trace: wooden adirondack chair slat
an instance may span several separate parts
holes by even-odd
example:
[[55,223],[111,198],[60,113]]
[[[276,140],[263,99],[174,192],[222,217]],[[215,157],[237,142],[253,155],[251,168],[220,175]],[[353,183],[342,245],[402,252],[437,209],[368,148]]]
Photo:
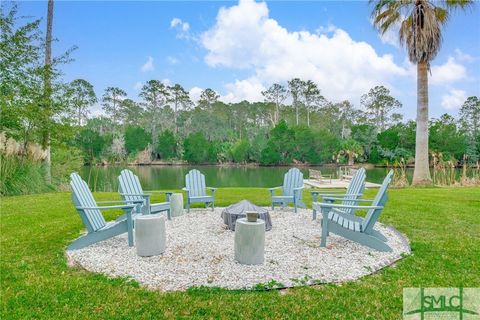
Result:
[[[78,249],[123,233],[128,232],[128,244],[133,247],[133,227],[132,212],[135,205],[123,205],[108,207],[99,207],[85,181],[76,173],[70,174],[70,184],[72,191],[72,200],[86,228],[88,233],[77,239],[68,246],[68,250]],[[107,223],[102,215],[101,211],[106,209],[123,209],[126,215],[125,219],[118,221]]]
[[[76,174],[72,175],[71,188],[77,191],[74,194],[76,201],[75,200],[77,206],[86,207],[95,207],[96,203],[89,189],[87,184]],[[96,231],[102,228],[106,225],[106,221],[101,213],[98,209],[89,209],[83,211],[86,217],[91,230]]]
[[[392,179],[393,171],[390,172],[385,179],[377,194],[372,203],[372,205],[379,206],[384,206],[388,199],[387,189]],[[372,230],[374,225],[378,219],[379,215],[381,214],[381,210],[376,210],[371,209],[367,213],[364,221],[362,225],[362,229],[368,232]]]
[[210,188],[212,192],[212,195],[207,195],[205,177],[200,171],[196,169],[191,169],[185,177],[185,189],[187,193],[187,209],[189,212],[190,204],[193,203],[205,203],[206,207],[210,205],[214,210],[214,198],[215,188]]
[[[328,203],[320,204],[323,216],[322,226],[321,247],[326,246],[326,238],[330,232],[337,234],[351,240],[380,251],[391,251],[392,249],[386,244],[387,238],[378,231],[373,229],[388,199],[387,189],[392,179],[393,171],[390,171],[387,175],[377,193],[371,205],[366,207],[368,211],[364,219],[348,214],[344,211],[333,212],[333,210],[340,210],[343,204],[337,205]],[[361,209],[362,206],[355,205],[355,209]]]
[[[341,202],[344,205],[350,206],[354,206],[358,204],[359,200],[365,189],[366,171],[364,168],[361,168],[356,171],[349,184],[347,188],[346,193],[341,197],[343,198]],[[319,192],[315,190],[312,194],[314,201],[312,205],[313,209],[312,219],[315,220],[317,214],[316,203],[318,203],[316,200],[317,195]],[[341,210],[346,213],[354,215],[355,214],[355,210],[351,208],[345,208]],[[329,200],[326,198],[325,202],[335,202]],[[329,196],[333,196],[335,194],[329,194]]]
[[[366,174],[364,168],[360,168],[355,174],[352,178],[347,190],[346,194],[349,195],[349,194],[353,194],[355,196],[348,196],[347,195],[346,200],[342,201],[342,204],[349,205],[356,205],[358,202],[354,200],[359,198],[360,197],[355,195],[359,194],[363,194],[365,185]],[[347,210],[348,213],[352,213],[351,211]]]
[[287,203],[294,203],[295,212],[297,212],[297,207],[299,206],[304,208],[306,207],[302,200],[303,182],[303,174],[299,169],[295,168],[291,168],[284,176],[284,180],[282,188],[282,196],[274,196],[274,189],[278,188],[271,188],[270,190],[272,202],[272,210],[274,210],[275,204],[278,203],[284,205]]
[[166,202],[156,203],[154,204],[150,203],[150,195],[145,193],[142,187],[138,176],[128,169],[123,169],[118,177],[119,183],[119,191],[122,197],[125,201],[142,202],[144,203],[141,206],[141,211],[146,214],[165,212],[167,213],[167,218],[171,220],[171,216],[170,209],[171,211],[169,195]]

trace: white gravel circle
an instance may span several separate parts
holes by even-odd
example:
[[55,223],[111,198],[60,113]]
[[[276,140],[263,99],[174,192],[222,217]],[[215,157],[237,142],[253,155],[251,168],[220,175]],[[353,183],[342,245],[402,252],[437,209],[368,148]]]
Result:
[[164,291],[178,291],[197,286],[219,287],[233,289],[253,288],[258,284],[274,284],[279,287],[289,287],[308,284],[338,282],[353,280],[372,273],[402,258],[403,254],[410,254],[410,247],[406,238],[393,228],[377,223],[376,228],[388,238],[388,244],[394,251],[390,253],[381,253],[332,234],[328,238],[326,248],[319,247],[321,230],[320,220],[312,221],[312,210],[300,209],[296,215],[291,208],[270,210],[273,226],[272,230],[266,232],[265,245],[265,264],[258,266],[241,265],[234,260],[234,232],[228,230],[220,216],[222,208],[216,208],[214,212],[203,209],[192,209],[189,213],[166,222],[167,238],[167,246],[164,255],[149,257],[138,257],[134,247],[128,247],[126,234],[109,239],[79,250],[67,251],[67,256],[71,264],[79,265],[87,270],[105,274],[112,277],[129,277],[147,287]]

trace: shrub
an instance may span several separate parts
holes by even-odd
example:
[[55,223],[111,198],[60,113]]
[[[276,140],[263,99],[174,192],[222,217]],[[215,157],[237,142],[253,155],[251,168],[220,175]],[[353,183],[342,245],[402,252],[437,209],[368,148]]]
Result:
[[257,162],[261,162],[261,158],[262,150],[266,148],[267,144],[268,141],[265,133],[263,132],[258,133],[253,139],[251,143],[250,153],[250,157],[251,161]]
[[294,132],[295,145],[293,151],[293,159],[303,162],[314,163],[318,163],[320,160],[320,154],[316,151],[320,148],[318,148],[317,143],[318,138],[314,134],[311,129],[305,126],[301,126],[293,128]]
[[262,150],[260,158],[260,163],[263,165],[275,165],[281,163],[282,159],[281,155],[280,154],[271,141],[269,141],[266,147]]
[[61,186],[68,182],[69,176],[72,172],[79,171],[83,164],[82,153],[79,149],[71,147],[61,146],[55,146],[52,150],[51,160],[52,164],[52,180],[56,186]]
[[142,150],[144,150],[147,146],[152,140],[150,134],[145,131],[142,127],[136,126],[128,126],[125,131],[125,148],[128,154],[137,153]]
[[177,155],[177,143],[174,135],[172,131],[168,130],[164,130],[158,137],[158,143],[156,147],[156,151],[160,156],[161,159],[171,159],[176,157]]
[[198,133],[193,133],[187,136],[184,141],[184,158],[187,162],[195,164],[201,163],[212,162],[216,162],[216,149],[214,145],[207,140],[201,132],[196,132]]
[[83,129],[78,135],[76,139],[76,144],[83,152],[85,161],[88,163],[92,162],[92,159],[99,158],[104,148],[105,144],[105,140],[98,132],[88,129]]
[[239,140],[232,146],[231,150],[232,160],[235,162],[240,163],[244,163],[248,161],[249,159],[250,150],[251,148],[249,143],[248,140]]

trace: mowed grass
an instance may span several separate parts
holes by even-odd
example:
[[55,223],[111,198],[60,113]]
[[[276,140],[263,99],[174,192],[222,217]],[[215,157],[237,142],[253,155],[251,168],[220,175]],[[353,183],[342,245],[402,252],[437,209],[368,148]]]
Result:
[[[65,246],[79,235],[83,225],[71,202],[70,193],[57,193],[1,198],[0,234],[1,256],[0,272],[1,278],[1,319],[157,319],[168,318],[295,319],[400,319],[402,310],[402,288],[407,287],[480,287],[480,188],[391,189],[389,200],[380,220],[394,226],[410,239],[413,253],[393,266],[359,280],[339,285],[325,285],[295,288],[284,291],[251,291],[196,288],[185,292],[163,293],[142,288],[136,283],[127,279],[110,279],[102,275],[67,266],[64,251]],[[269,205],[269,197],[266,189],[254,188],[228,188],[217,190],[217,206],[225,206],[242,199],[248,199],[260,205]],[[116,193],[96,193],[97,200],[119,199]],[[108,212],[107,218],[112,219],[121,212]],[[305,201],[310,207],[311,199],[306,191]],[[375,191],[369,190],[366,197],[372,197]]]

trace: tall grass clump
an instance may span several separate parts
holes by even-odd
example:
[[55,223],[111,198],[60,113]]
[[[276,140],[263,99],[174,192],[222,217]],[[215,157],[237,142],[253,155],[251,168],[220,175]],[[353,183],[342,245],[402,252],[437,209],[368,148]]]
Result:
[[7,139],[4,133],[0,133],[0,195],[15,195],[44,192],[51,190],[51,187],[46,185],[44,177],[45,171],[42,162],[45,156],[43,151],[38,145],[32,144],[22,145],[12,138]]
[[463,186],[480,186],[480,164],[478,161],[473,163],[469,165],[467,160],[468,160],[467,154],[466,156],[465,154],[463,158],[462,175],[460,180],[460,184]]
[[77,171],[83,164],[80,151],[74,148],[68,148],[59,146],[52,149],[52,184],[47,184],[45,177],[46,172],[44,162],[46,154],[44,150],[37,144],[32,143],[22,144],[12,138],[7,138],[5,133],[0,133],[0,195],[16,195],[46,192],[56,190],[58,186],[63,190],[68,179],[68,175],[73,171]]
[[400,161],[395,161],[394,166],[393,164],[394,172],[392,186],[396,188],[404,188],[409,186],[409,182],[407,178],[406,173],[407,164],[403,157],[402,159],[401,157]]
[[433,184],[440,186],[451,186],[459,184],[456,178],[456,165],[457,161],[453,159],[454,160],[446,160],[441,152],[432,152],[433,176]]

